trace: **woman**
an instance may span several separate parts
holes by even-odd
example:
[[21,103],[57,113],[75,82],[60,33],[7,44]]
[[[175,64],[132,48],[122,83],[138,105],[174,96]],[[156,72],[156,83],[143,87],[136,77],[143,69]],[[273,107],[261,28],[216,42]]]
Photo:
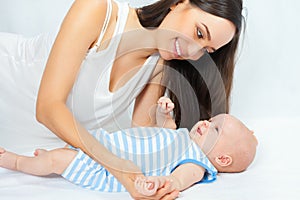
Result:
[[[134,189],[134,179],[140,172],[132,163],[116,158],[95,140],[86,130],[102,127],[113,130],[121,126],[119,117],[124,115],[133,100],[135,101],[131,124],[141,126],[152,126],[154,119],[153,115],[149,112],[158,99],[164,92],[164,86],[168,87],[173,98],[177,93],[168,81],[173,78],[170,70],[164,70],[164,63],[182,74],[189,79],[194,72],[190,72],[188,68],[193,65],[187,59],[196,60],[204,54],[204,50],[211,54],[219,69],[224,82],[227,100],[230,93],[235,54],[240,32],[242,18],[241,14],[242,6],[241,0],[183,0],[164,0],[139,9],[130,8],[125,4],[103,0],[76,0],[65,17],[52,48],[41,80],[36,107],[36,114],[37,120],[66,142],[81,149],[105,167],[121,182],[134,198],[145,199],[172,199],[176,197],[178,191],[171,191],[167,182],[154,197],[141,197]],[[209,115],[213,115],[208,96],[209,88],[202,93],[203,83],[197,82],[193,85],[200,86],[200,90],[192,86],[197,96],[195,103],[199,102],[201,108]],[[186,109],[182,108],[175,112],[177,126],[188,126],[180,122]],[[173,101],[181,104],[181,97],[176,96]]]

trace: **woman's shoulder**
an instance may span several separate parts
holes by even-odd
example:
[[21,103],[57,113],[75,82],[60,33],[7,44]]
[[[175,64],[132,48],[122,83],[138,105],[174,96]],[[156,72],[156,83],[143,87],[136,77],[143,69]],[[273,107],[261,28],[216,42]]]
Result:
[[[104,15],[105,15],[108,3],[108,1],[106,0],[75,0],[73,4],[72,5],[71,9],[80,9],[82,10],[87,9],[88,12],[84,13],[87,14],[95,12],[95,14]],[[102,11],[104,12],[99,13],[97,12]],[[113,1],[111,2],[114,4],[116,4]]]
[[108,5],[106,0],[75,0],[72,5],[64,19],[61,28],[65,28],[65,30],[73,30],[77,31],[75,32],[76,34],[79,30],[81,32],[81,36],[79,37],[82,37],[82,35],[88,35],[97,36],[103,25],[106,17],[107,5]]

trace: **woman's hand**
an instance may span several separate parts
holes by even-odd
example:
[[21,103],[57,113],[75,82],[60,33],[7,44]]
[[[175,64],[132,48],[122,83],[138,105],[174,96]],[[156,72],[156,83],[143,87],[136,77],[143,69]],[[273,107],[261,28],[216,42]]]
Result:
[[141,178],[145,178],[141,171],[132,161],[126,160],[116,157],[110,160],[110,164],[106,166],[106,170],[107,168],[120,182],[126,189],[129,193],[133,199],[140,200],[172,200],[177,198],[180,191],[176,191],[169,181],[167,181],[163,183],[158,187],[157,191],[154,195],[148,196],[139,193],[135,186],[135,180]]
[[159,188],[155,194],[151,196],[146,196],[139,193],[134,189],[133,193],[128,190],[128,191],[133,199],[140,200],[173,200],[177,198],[179,194],[179,191],[172,189],[171,190],[171,186],[170,182],[166,182],[161,188]]
[[[136,191],[137,189],[139,193],[148,196],[152,196],[156,194],[157,193],[159,188],[163,188],[167,183],[172,187],[170,188],[177,188],[178,182],[174,182],[177,180],[170,177],[172,176],[150,176],[143,178],[137,177],[135,181],[135,185]],[[171,191],[173,191],[172,189]]]

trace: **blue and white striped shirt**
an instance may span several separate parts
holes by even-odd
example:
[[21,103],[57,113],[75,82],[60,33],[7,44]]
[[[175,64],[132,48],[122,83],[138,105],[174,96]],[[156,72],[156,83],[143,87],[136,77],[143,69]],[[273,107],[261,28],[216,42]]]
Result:
[[[119,157],[132,161],[139,167],[145,176],[167,176],[178,166],[185,163],[195,163],[205,168],[206,172],[204,178],[199,182],[213,182],[216,178],[217,171],[216,169],[197,145],[191,140],[187,129],[179,129],[175,130],[163,128],[145,127],[138,127],[117,131],[118,132],[109,133],[103,129],[100,129],[91,133],[95,138],[113,153]],[[117,180],[114,176],[107,171],[104,167],[100,165],[80,150],[78,148],[78,154],[63,173],[62,176],[72,182],[85,188],[99,191],[112,192],[121,192],[126,190]]]

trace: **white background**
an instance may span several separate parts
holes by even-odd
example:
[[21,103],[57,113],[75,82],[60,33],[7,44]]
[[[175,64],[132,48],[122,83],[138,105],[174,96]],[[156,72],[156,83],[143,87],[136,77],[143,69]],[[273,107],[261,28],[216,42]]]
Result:
[[[244,13],[247,22],[245,36],[236,68],[234,79],[234,83],[231,101],[232,108],[230,112],[241,119],[258,118],[279,118],[284,117],[299,118],[300,91],[299,90],[300,63],[298,46],[300,45],[300,22],[299,17],[300,5],[300,1],[296,0],[244,0]],[[7,31],[21,33],[25,35],[35,35],[42,32],[47,32],[55,30],[58,26],[67,10],[71,4],[73,0],[0,0],[0,31]],[[133,6],[154,2],[156,0],[129,0]]]
[[[231,113],[243,121],[254,130],[259,142],[257,155],[251,169],[242,174],[224,176],[211,186],[204,186],[194,187],[186,193],[187,196],[195,190],[194,194],[201,194],[204,199],[211,199],[211,195],[217,195],[219,199],[228,199],[232,200],[245,199],[294,199],[300,199],[300,195],[297,191],[300,183],[299,160],[299,143],[300,101],[300,58],[299,54],[300,36],[300,0],[244,0],[244,12],[247,24],[243,43],[241,47],[234,77],[234,82],[231,101],[232,108]],[[73,0],[0,0],[0,31],[5,31],[19,33],[30,36],[45,32],[51,32],[56,30]],[[10,195],[16,188],[6,189],[8,181],[2,184],[2,189],[0,193]],[[133,6],[153,2],[156,0],[130,0]],[[11,148],[22,144],[21,140],[12,141]],[[12,180],[6,173],[5,180]],[[39,186],[34,192],[41,191]],[[27,186],[21,182],[22,187]],[[28,175],[22,178],[30,178]],[[19,177],[20,173],[14,175]],[[110,195],[107,199],[111,199]]]
[[238,64],[236,68],[232,102],[232,112],[243,118],[261,118],[286,117],[299,118],[300,94],[299,80],[300,70],[299,50],[300,40],[300,23],[299,19],[300,1],[296,0],[246,0],[245,4],[248,14],[246,31],[244,44]]

